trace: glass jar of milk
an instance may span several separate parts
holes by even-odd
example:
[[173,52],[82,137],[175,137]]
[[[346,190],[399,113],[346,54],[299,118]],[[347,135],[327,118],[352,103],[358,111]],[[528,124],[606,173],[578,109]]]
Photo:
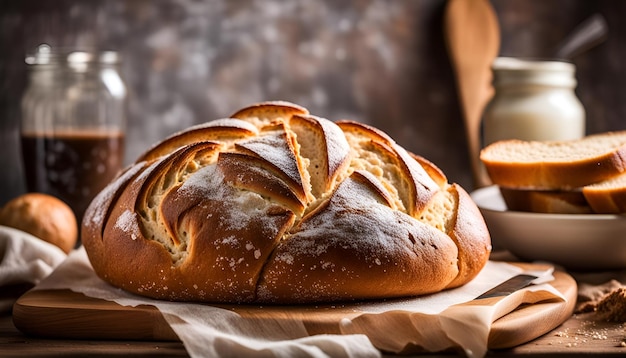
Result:
[[510,139],[535,140],[539,141],[576,139],[585,136],[585,111],[582,104],[574,92],[577,82],[575,78],[575,66],[571,63],[559,61],[540,61],[501,57],[494,60],[493,68],[495,95],[485,109],[483,121],[483,144],[487,145],[499,140]]

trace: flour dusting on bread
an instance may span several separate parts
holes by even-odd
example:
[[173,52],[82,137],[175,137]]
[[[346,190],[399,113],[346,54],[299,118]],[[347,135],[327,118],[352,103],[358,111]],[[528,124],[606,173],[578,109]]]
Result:
[[195,126],[167,138],[147,151],[131,168],[101,193],[90,206],[83,224],[83,242],[96,273],[114,285],[150,297],[173,300],[215,302],[302,303],[386,298],[426,294],[465,284],[478,274],[488,259],[491,246],[484,220],[471,200],[458,185],[448,183],[443,173],[433,164],[409,153],[381,131],[357,122],[344,121],[337,123],[311,115],[302,107],[285,102],[268,102],[253,105],[236,112],[230,118]]

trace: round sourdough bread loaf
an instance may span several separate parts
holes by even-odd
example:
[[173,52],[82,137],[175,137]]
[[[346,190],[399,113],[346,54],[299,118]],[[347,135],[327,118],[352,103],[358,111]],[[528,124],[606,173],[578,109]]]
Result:
[[488,260],[491,246],[489,234],[481,214],[467,193],[458,185],[449,183],[442,171],[424,158],[408,153],[383,132],[366,125],[350,121],[333,122],[309,114],[306,109],[286,102],[265,102],[240,110],[230,117],[195,126],[169,137],[149,150],[122,173],[92,201],[82,224],[82,240],[94,269],[101,278],[118,287],[148,297],[180,301],[289,304],[386,298],[427,294],[462,285],[474,278]]

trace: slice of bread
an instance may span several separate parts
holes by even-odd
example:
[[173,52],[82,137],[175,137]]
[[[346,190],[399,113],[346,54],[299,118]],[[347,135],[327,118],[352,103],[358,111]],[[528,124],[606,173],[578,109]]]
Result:
[[611,179],[598,183],[586,186],[581,190],[584,196],[595,213],[626,213],[626,174],[623,174]]
[[493,183],[503,187],[522,189],[551,190],[567,190],[581,187],[610,179],[626,171],[626,130],[617,132],[607,132],[588,136],[582,139],[567,141],[549,141],[545,142],[533,141],[509,140],[501,141],[491,144],[482,150],[480,156]]
[[556,190],[545,191],[539,190],[531,190],[515,189],[500,187],[500,191],[505,202],[508,210],[540,213],[561,214],[587,214],[592,213],[592,209],[587,202],[581,190],[562,191]]

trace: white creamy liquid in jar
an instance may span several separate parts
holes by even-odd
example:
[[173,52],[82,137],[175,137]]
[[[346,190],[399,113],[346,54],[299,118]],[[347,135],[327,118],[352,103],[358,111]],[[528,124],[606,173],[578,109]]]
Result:
[[485,109],[483,123],[483,144],[487,145],[499,140],[514,139],[546,141],[551,140],[568,140],[580,138],[585,135],[585,112],[582,104],[574,92],[577,83],[575,77],[575,65],[560,61],[537,61],[500,57],[495,60],[493,64],[495,95]]

